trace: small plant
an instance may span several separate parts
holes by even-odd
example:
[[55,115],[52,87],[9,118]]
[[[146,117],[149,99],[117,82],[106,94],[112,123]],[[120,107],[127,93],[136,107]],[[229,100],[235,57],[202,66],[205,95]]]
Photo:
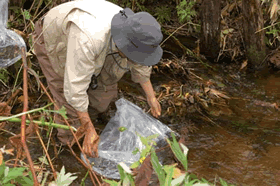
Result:
[[169,5],[164,5],[166,6],[156,7],[155,12],[155,14],[153,15],[157,16],[157,20],[162,24],[162,23],[168,21],[166,22],[170,21],[171,17],[171,13],[172,9],[169,7],[167,6]]
[[183,2],[182,0],[178,6],[177,4],[176,10],[177,8],[177,13],[179,18],[179,22],[182,23],[187,22],[191,22],[192,18],[196,16],[197,14],[195,10],[193,8],[195,4],[195,1],[191,0],[183,0]]
[[65,170],[64,166],[63,166],[59,174],[57,171],[57,179],[54,181],[50,183],[50,185],[59,186],[68,186],[78,177],[76,176],[72,176],[76,174],[74,173],[66,173]]
[[15,185],[10,182],[12,182],[20,184],[20,185],[25,186],[33,185],[33,179],[30,171],[27,176],[26,173],[25,175],[27,168],[23,167],[17,167],[11,168],[7,166],[6,166],[4,162],[3,161],[1,166],[0,164],[0,185],[3,186],[11,186]]
[[0,68],[0,79],[2,82],[3,83],[7,84],[6,83],[8,82],[9,78],[9,71],[8,73],[7,69],[3,68]]

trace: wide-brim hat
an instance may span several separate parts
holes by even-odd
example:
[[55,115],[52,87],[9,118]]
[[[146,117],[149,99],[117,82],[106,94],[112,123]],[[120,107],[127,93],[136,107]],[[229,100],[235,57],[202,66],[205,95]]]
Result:
[[162,40],[163,36],[161,31],[161,27],[154,17],[149,14],[150,13],[144,12],[134,13],[131,9],[125,8],[113,17],[111,24],[111,34],[116,45],[119,50],[126,55],[127,58],[135,62],[146,66],[150,66],[158,63],[162,56],[163,52],[162,48],[159,45]]

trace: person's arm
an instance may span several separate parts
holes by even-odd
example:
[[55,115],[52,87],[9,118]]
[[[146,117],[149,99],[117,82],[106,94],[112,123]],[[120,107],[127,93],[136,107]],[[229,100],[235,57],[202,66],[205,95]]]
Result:
[[71,23],[68,37],[67,52],[67,61],[65,66],[64,85],[64,94],[67,101],[77,112],[81,123],[81,129],[85,129],[85,137],[83,147],[85,154],[89,156],[98,156],[98,152],[97,150],[99,137],[96,132],[93,124],[89,116],[88,111],[88,107],[89,103],[88,99],[87,90],[91,81],[91,75],[95,73],[94,63],[95,57],[94,53],[90,49],[89,40],[85,34],[73,23]]
[[136,83],[139,83],[144,91],[145,92],[148,103],[151,108],[151,112],[154,117],[157,117],[161,115],[161,108],[160,104],[157,100],[155,96],[154,90],[151,83],[150,79],[150,75],[152,70],[152,67],[145,66],[129,61],[128,61],[130,68],[131,72],[131,76],[132,80]]
[[157,117],[161,115],[161,108],[160,104],[156,98],[155,95],[154,90],[153,88],[150,80],[146,81],[148,82],[140,82],[140,84],[144,91],[146,95],[148,103],[149,104],[151,108],[151,112],[153,116],[157,118]]

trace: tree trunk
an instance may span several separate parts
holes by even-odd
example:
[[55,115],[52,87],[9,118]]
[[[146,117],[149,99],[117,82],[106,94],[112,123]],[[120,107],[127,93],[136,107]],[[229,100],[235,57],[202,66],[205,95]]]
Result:
[[203,0],[201,6],[201,27],[200,46],[200,50],[202,54],[204,54],[207,59],[212,60],[216,60],[219,54],[220,48],[220,36],[221,28],[220,30],[221,12],[221,0]]
[[265,35],[264,30],[259,32],[258,31],[262,29],[264,25],[263,15],[260,3],[260,0],[242,0],[243,23],[243,29],[244,43],[246,51],[246,56],[249,62],[251,69],[254,69],[262,62],[266,55],[265,48],[265,44],[264,39]]

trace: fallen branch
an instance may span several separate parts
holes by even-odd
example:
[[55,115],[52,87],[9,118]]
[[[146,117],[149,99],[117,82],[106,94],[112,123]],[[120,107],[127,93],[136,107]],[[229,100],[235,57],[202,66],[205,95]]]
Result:
[[[39,185],[35,171],[33,162],[28,149],[26,142],[25,132],[26,126],[26,114],[24,114],[23,116],[22,114],[21,129],[21,142],[23,146],[24,152],[25,150],[26,155],[30,168],[33,178],[34,184],[35,186],[39,186]],[[21,51],[22,53],[22,59],[24,68],[23,75],[23,93],[24,99],[23,112],[26,112],[28,109],[28,93],[27,74],[27,70],[28,68],[26,58],[26,54],[25,47],[22,47]]]
[[[33,123],[37,124],[41,126],[45,126],[57,128],[68,130],[70,130],[69,127],[70,126],[55,123],[49,122],[43,122],[41,121],[33,120]],[[0,116],[0,121],[18,122],[19,122],[23,121],[19,118],[15,118],[5,117]],[[76,133],[77,129],[75,127],[71,126],[71,127]],[[30,120],[26,120],[26,124],[30,124],[31,122]]]

